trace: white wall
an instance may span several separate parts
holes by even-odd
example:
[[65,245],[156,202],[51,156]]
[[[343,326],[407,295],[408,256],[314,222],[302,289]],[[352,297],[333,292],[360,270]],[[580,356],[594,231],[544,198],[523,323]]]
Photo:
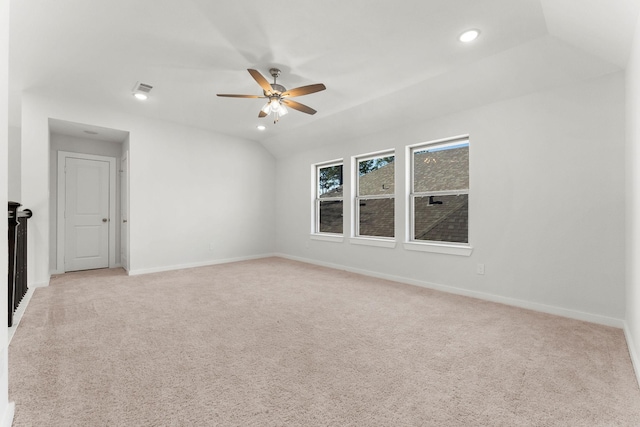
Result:
[[22,100],[22,189],[23,203],[34,211],[29,236],[29,282],[34,285],[48,282],[50,226],[49,197],[50,180],[48,118],[129,131],[130,183],[130,265],[132,274],[206,264],[231,259],[239,259],[272,253],[274,246],[274,198],[275,160],[260,144],[180,125],[126,115],[117,111],[105,110],[91,103],[73,102],[26,92]]
[[[8,117],[8,67],[9,45],[9,0],[0,0],[0,101],[0,150],[0,205],[6,206],[7,201],[8,171],[7,159],[9,154],[8,147],[9,134]],[[8,402],[8,357],[7,292],[3,290],[0,294],[0,427],[10,427],[13,419],[14,406]],[[7,267],[8,249],[6,244],[0,244],[0,289],[7,290]],[[2,220],[3,235],[7,235],[7,223]]]
[[627,187],[626,226],[627,230],[626,257],[626,336],[633,362],[640,382],[640,261],[640,196],[640,39],[640,25],[637,25],[632,50],[626,72],[627,106],[627,148],[626,157]]
[[[50,134],[50,157],[49,161],[50,175],[50,203],[49,207],[50,217],[49,265],[52,272],[55,270],[57,259],[57,197],[58,151],[63,151],[112,157],[116,159],[116,170],[119,171],[121,159],[123,152],[121,143],[80,138],[66,135]],[[116,239],[115,243],[116,251],[116,264],[120,264],[120,174],[116,172],[116,217],[111,221],[115,226],[115,231]]]
[[20,202],[21,198],[21,131],[19,127],[9,126],[8,151],[8,200],[13,201]]
[[[412,283],[459,292],[573,317],[620,326],[625,313],[624,292],[624,76],[618,73],[591,81],[493,104],[355,140],[339,141],[333,145],[279,159],[277,171],[278,208],[277,247],[285,255],[403,280]],[[391,148],[396,150],[396,195],[404,195],[404,146],[464,134],[470,134],[470,241],[474,249],[470,257],[407,251],[399,243],[395,249],[353,245],[347,239],[342,243],[310,240],[310,164],[340,158],[345,158],[345,189],[350,187],[350,156]],[[402,243],[406,221],[404,203],[399,199],[396,203],[396,235]],[[345,203],[345,236],[350,237],[350,205]],[[476,275],[476,263],[486,264],[486,275]]]

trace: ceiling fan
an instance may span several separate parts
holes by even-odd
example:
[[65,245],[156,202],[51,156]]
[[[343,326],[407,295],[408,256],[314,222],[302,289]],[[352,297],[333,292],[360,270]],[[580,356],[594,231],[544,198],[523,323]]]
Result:
[[280,117],[288,113],[286,106],[311,115],[315,114],[316,110],[288,98],[306,95],[327,89],[323,83],[304,86],[289,90],[276,82],[281,73],[280,69],[272,68],[269,71],[274,80],[271,85],[257,70],[251,69],[247,70],[263,90],[263,96],[255,95],[217,94],[217,96],[223,97],[246,98],[267,98],[268,102],[263,107],[259,113],[258,117],[262,118],[267,116],[272,112],[274,115],[274,124],[277,123]]

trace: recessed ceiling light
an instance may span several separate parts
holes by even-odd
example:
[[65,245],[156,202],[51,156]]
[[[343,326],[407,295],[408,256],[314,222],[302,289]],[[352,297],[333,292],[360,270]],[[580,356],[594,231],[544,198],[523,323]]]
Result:
[[144,100],[148,99],[148,96],[146,94],[142,93],[136,93],[135,92],[134,97],[140,100]]
[[258,130],[263,131],[266,129],[266,126],[262,125],[258,125],[257,128]]
[[475,29],[470,30],[466,31],[459,36],[459,40],[462,42],[467,43],[473,41],[479,37],[480,31]]

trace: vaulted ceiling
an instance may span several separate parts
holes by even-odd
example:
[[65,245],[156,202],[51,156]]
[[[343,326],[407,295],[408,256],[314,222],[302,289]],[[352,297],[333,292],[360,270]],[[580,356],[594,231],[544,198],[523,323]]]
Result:
[[[638,0],[417,0],[400,2],[388,0],[276,0],[269,2],[250,0],[227,2],[204,0],[15,0],[11,1],[10,123],[20,127],[20,95],[25,89],[101,105],[129,113],[184,124],[261,142],[276,156],[322,144],[334,143],[407,123],[621,70],[625,67],[640,6]],[[278,82],[288,88],[322,82],[328,90],[296,99],[319,111],[313,116],[293,111],[275,124],[257,116],[265,100],[220,98],[215,93],[261,94],[261,90],[245,69],[254,67],[267,77],[271,66],[283,70]],[[130,95],[137,80],[154,86],[151,98],[142,104]],[[469,28],[481,29],[481,37],[466,45],[456,40],[460,33]],[[255,129],[260,123],[268,127],[262,133]]]

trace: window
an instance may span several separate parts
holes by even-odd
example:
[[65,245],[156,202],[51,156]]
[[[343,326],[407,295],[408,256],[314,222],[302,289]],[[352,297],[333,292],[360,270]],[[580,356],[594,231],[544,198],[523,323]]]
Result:
[[395,187],[394,180],[395,170],[394,163],[395,157],[393,151],[373,156],[362,157],[356,158],[357,172],[357,186],[355,200],[355,237],[395,238],[394,201]]
[[339,163],[316,165],[315,221],[314,232],[319,233],[343,234],[343,164]]
[[468,229],[469,161],[469,140],[465,138],[410,147],[411,171],[410,196],[410,241],[417,242],[442,242],[460,244],[469,244]]

